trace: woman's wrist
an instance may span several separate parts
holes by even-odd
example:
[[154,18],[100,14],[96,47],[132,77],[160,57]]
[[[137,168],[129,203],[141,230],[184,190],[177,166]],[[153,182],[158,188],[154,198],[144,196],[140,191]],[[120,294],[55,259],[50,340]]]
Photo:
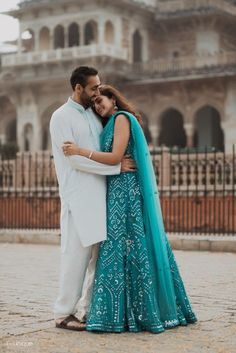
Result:
[[78,153],[77,151],[78,155],[79,155],[90,159],[92,155],[91,152],[92,154],[92,150],[80,148],[78,146],[78,151],[77,149]]

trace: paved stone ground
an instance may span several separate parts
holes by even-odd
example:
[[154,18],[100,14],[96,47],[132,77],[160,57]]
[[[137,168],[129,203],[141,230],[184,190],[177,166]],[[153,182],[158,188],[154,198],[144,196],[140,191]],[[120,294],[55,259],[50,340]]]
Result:
[[35,353],[43,352],[58,353],[186,353],[236,353],[236,254],[224,253],[175,251],[180,270],[193,306],[199,320],[196,324],[167,330],[163,333],[155,335],[147,333],[101,334],[68,331],[55,328],[52,318],[52,305],[57,293],[59,261],[59,247],[51,245],[0,244],[0,328],[1,332],[0,353],[30,352]]

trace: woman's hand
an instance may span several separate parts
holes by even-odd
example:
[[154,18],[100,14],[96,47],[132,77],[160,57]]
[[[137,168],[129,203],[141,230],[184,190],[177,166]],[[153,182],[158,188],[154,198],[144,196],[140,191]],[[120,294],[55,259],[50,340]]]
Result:
[[74,143],[69,141],[67,141],[62,145],[62,149],[65,156],[78,155],[79,155],[80,150],[78,146]]

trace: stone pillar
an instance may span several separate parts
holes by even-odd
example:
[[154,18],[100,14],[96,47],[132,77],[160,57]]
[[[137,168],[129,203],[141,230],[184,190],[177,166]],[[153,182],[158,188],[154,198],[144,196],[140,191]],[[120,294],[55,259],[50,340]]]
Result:
[[189,147],[190,148],[194,146],[194,127],[192,123],[186,123],[185,122],[184,127],[186,133],[187,139],[187,147]]
[[232,152],[232,145],[235,144],[236,146],[236,122],[235,118],[236,114],[236,82],[229,82],[228,86],[226,90],[225,110],[225,114],[224,121],[220,123],[224,132],[225,151],[228,153]]
[[152,138],[152,142],[154,146],[157,146],[158,142],[159,130],[159,128],[157,124],[150,124],[149,127]]
[[233,150],[233,145],[235,145],[235,151],[236,149],[236,122],[231,120],[232,121],[229,121],[221,123],[221,126],[223,130],[224,134],[224,138],[225,152],[231,154]]
[[142,61],[148,61],[149,57],[149,51],[148,40],[148,36],[146,30],[144,32],[144,30],[140,32],[142,39]]
[[86,24],[82,23],[81,22],[79,31],[80,39],[80,45],[83,46],[85,45],[85,25]]
[[69,47],[69,34],[68,27],[65,27],[64,30],[64,47],[67,48]]
[[54,49],[54,32],[53,28],[50,28],[49,39],[49,49],[52,50]]
[[104,34],[105,29],[104,25],[104,22],[101,18],[98,24],[98,43],[99,45],[103,45],[105,41]]
[[115,43],[113,44],[119,48],[123,47],[122,46],[122,31],[121,18],[119,17],[117,17],[115,23],[113,23],[114,29]]
[[36,51],[36,52],[40,50],[39,45],[40,44],[39,41],[39,31],[36,31],[34,35],[34,51]]
[[5,144],[6,142],[6,135],[7,134],[3,133],[1,134],[0,135],[0,144]]
[[163,160],[161,168],[163,168],[162,172],[161,170],[161,175],[163,178],[162,183],[163,187],[169,187],[171,182],[171,178],[170,175],[171,171],[170,164],[170,153],[169,148],[168,148],[164,146],[162,149],[162,158]]

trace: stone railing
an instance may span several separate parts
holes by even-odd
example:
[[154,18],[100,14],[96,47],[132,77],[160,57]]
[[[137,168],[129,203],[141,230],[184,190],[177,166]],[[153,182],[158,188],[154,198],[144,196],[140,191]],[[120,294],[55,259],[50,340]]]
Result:
[[171,153],[169,149],[165,148],[158,152],[152,151],[153,161],[154,167],[160,190],[172,194],[173,192],[185,194],[187,193],[201,195],[214,195],[215,193],[230,194],[236,194],[236,156],[234,151],[232,154],[226,154],[222,152],[199,152],[179,153],[178,151]]
[[[225,194],[236,194],[236,156],[234,152],[231,154],[226,154],[222,152],[202,152],[194,151],[186,153],[180,152],[176,150],[171,152],[167,147],[160,149],[152,149],[150,150],[157,179],[159,190],[168,194],[173,192],[185,194],[195,194],[200,195],[207,194],[211,195],[215,192],[221,192]],[[18,153],[16,160],[8,160],[0,159],[0,193],[34,193],[38,195],[46,194],[49,192],[54,194],[58,192],[57,180],[53,160],[49,151],[36,153],[32,155],[28,153]]]
[[17,153],[16,159],[7,159],[3,157],[0,161],[0,193],[9,194],[16,193],[18,194],[31,193],[39,195],[45,195],[49,192],[58,194],[58,185],[53,160],[49,151],[41,152],[33,154],[27,152],[23,153]]
[[199,55],[195,55],[176,58],[163,58],[146,62],[141,63],[137,63],[133,65],[133,69],[134,75],[141,74],[148,75],[152,76],[156,74],[161,74],[159,75],[168,74],[173,75],[173,73],[182,73],[188,75],[193,70],[197,71],[202,70],[211,73],[210,69],[213,68],[222,70],[226,67],[231,67],[236,69],[236,52],[226,52],[222,53]]
[[201,9],[202,8],[209,9],[209,8],[223,11],[233,15],[236,15],[236,6],[235,6],[224,0],[173,0],[161,1],[159,0],[157,3],[158,13],[162,14],[163,13],[173,13],[185,11]]
[[127,60],[127,50],[122,48],[118,48],[114,45],[102,44],[103,45],[95,44],[89,45],[69,48],[65,48],[47,51],[34,52],[14,54],[2,55],[2,67],[23,66],[27,65],[31,65],[43,63],[50,63],[64,61],[72,61],[73,59],[90,58],[98,56],[108,56],[117,59],[123,60]]

